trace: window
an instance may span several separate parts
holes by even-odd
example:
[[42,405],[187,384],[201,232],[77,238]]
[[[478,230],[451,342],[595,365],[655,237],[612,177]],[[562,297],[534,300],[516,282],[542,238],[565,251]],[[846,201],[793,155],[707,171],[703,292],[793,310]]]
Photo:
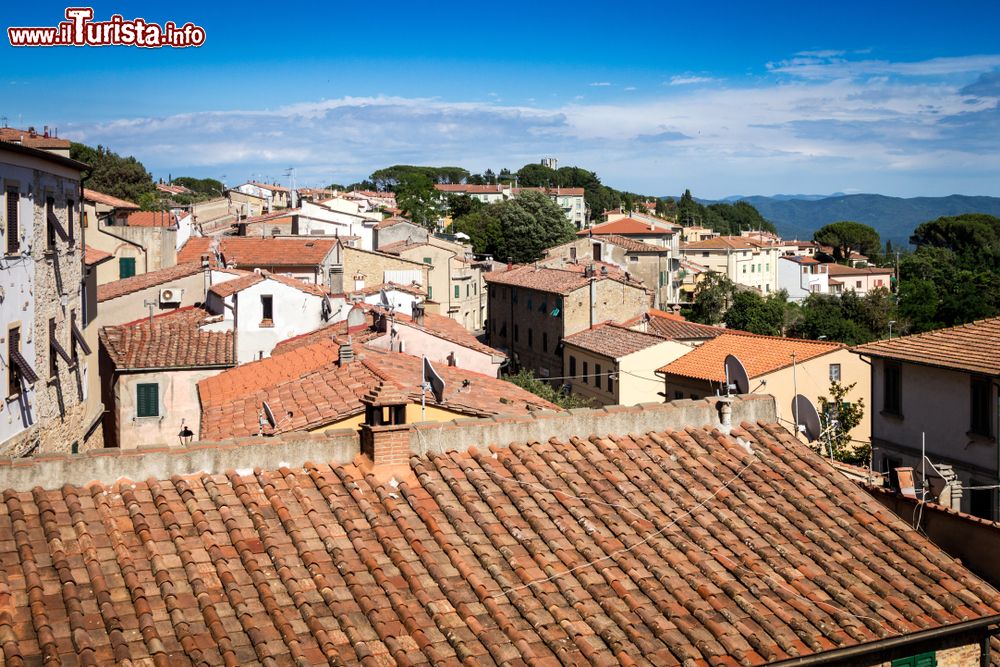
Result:
[[601,365],[595,363],[594,374],[594,385],[597,389],[600,387],[601,369]]
[[573,260],[577,259],[577,251],[576,247],[571,247],[569,250],[569,255],[571,260]]
[[527,310],[529,310],[529,311],[533,309],[533,300],[530,296],[527,300]]
[[589,384],[589,369],[588,362],[584,361],[582,364],[582,382],[585,384]]
[[[970,489],[970,513],[978,517],[992,521],[994,518],[994,490],[989,488]],[[991,486],[990,482],[973,480],[970,485],[974,487],[979,486]]]
[[55,248],[55,238],[56,236],[55,227],[53,223],[54,211],[54,198],[49,196],[46,200],[46,249],[50,251]]
[[519,341],[519,328],[517,324],[514,324],[513,327],[514,340],[515,342]]
[[533,347],[533,330],[529,326],[528,331],[528,348]]
[[890,667],[936,667],[936,653],[932,651],[905,658],[893,660]]
[[674,394],[674,399],[677,400],[683,400],[684,398],[684,393],[681,391],[675,391]]
[[20,249],[18,208],[19,200],[19,191],[15,188],[8,188],[6,192],[6,211],[7,215],[6,226],[7,243],[6,250],[7,254],[14,254],[18,253]]
[[67,221],[68,227],[67,232],[70,245],[71,247],[73,245],[74,237],[74,201],[71,199],[67,199],[66,205],[67,209]]
[[542,335],[542,348],[543,352],[547,352],[548,345],[547,344],[547,332],[543,332]]
[[742,273],[747,273],[747,266],[745,263],[742,268]]
[[890,414],[900,416],[901,414],[901,365],[897,362],[885,361],[883,371],[883,411]]
[[262,324],[266,322],[270,324],[273,323],[273,295],[261,295],[262,317]]
[[424,257],[422,261],[426,264],[432,264],[432,258],[430,257]]
[[121,257],[119,260],[119,279],[129,278],[136,275],[136,259],[133,257]]
[[427,286],[428,300],[433,300],[433,287],[430,285]]
[[766,263],[765,266],[765,271],[769,272],[769,263]]
[[628,261],[634,263],[639,261],[639,257],[635,255],[631,255],[628,257]]
[[857,282],[856,280],[856,288],[858,289],[862,288],[862,281],[858,280]]
[[708,257],[710,256],[710,252],[708,251],[703,251],[702,256],[704,257]]
[[613,383],[614,381],[611,373],[609,372],[606,383],[607,391],[613,394],[614,392],[614,388]]
[[757,267],[753,264],[750,265],[751,271],[751,273],[755,273],[755,268]]
[[19,371],[19,366],[15,363],[14,358],[16,354],[20,355],[20,327],[13,327],[8,332],[8,354],[7,358],[8,380],[8,395],[12,396],[20,393],[21,387],[21,375]]
[[831,382],[835,382],[839,383],[841,380],[841,364],[829,364],[829,378]]
[[55,318],[49,318],[49,377],[55,377],[58,373],[58,367],[56,359],[57,354],[56,349],[58,342],[56,339],[56,332],[57,328]]
[[988,436],[992,434],[990,409],[991,403],[991,384],[988,378],[973,376],[971,380],[971,431],[975,433]]
[[458,299],[459,297],[460,299],[460,285],[454,285],[454,298]]
[[468,297],[472,295],[472,290],[473,284],[470,283],[466,285],[466,297]]
[[136,385],[136,417],[156,417],[160,415],[158,396],[158,384],[154,383],[141,383]]
[[569,374],[571,378],[576,376],[576,360],[575,356],[569,355]]
[[518,303],[518,292],[516,287],[512,287],[511,289],[512,301],[514,303]]
[[659,286],[662,287],[666,284],[666,272],[664,271],[660,271],[659,274]]

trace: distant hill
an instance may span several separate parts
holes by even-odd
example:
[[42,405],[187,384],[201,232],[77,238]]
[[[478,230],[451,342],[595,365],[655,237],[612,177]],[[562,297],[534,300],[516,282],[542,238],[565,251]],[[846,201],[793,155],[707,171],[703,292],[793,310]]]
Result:
[[729,197],[719,201],[729,202],[742,200],[751,204],[767,219],[773,222],[784,238],[811,238],[815,230],[829,223],[841,220],[851,220],[870,225],[878,231],[883,241],[890,240],[895,244],[906,244],[914,228],[921,223],[941,217],[974,212],[985,213],[1000,217],[1000,197],[954,195],[943,197],[900,198],[873,194],[853,194],[815,198],[811,194],[797,199],[794,195]]

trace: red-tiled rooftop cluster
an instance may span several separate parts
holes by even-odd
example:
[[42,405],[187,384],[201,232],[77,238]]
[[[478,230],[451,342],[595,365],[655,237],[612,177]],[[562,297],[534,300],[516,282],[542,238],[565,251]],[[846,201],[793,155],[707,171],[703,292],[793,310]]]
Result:
[[[585,273],[586,267],[582,265],[566,264],[557,268],[529,265],[518,265],[506,270],[488,272],[483,275],[485,281],[490,284],[500,284],[565,295],[589,284],[589,279]],[[599,262],[591,262],[595,269],[594,278],[598,280],[608,279],[642,288],[642,283],[629,277],[615,265]]]
[[200,328],[211,320],[201,308],[185,307],[152,318],[152,322],[146,318],[126,324],[102,328],[99,335],[105,349],[117,369],[150,369],[234,366],[234,339],[232,330],[220,331],[207,331]]
[[97,300],[101,302],[116,298],[196,274],[204,270],[199,262],[186,262],[170,267],[137,275],[97,286]]
[[869,343],[853,349],[861,355],[893,359],[914,363],[994,376],[1000,376],[1000,316],[940,330]]
[[[0,631],[8,664],[176,664],[553,665],[563,664],[762,665],[998,615],[1000,595],[778,427],[745,424],[730,436],[702,429],[519,444],[411,458],[412,477],[380,485],[353,466],[323,465],[175,478],[2,494],[0,552],[7,576],[0,584]],[[753,454],[735,440],[751,442]]]
[[710,340],[672,362],[658,369],[657,373],[714,381],[725,381],[724,361],[728,355],[734,355],[742,361],[750,379],[793,365],[792,354],[799,363],[844,348],[841,343],[756,335],[744,332],[726,332]]
[[664,338],[652,334],[640,332],[618,324],[610,323],[603,323],[569,336],[564,339],[566,343],[594,353],[617,359],[665,342]]

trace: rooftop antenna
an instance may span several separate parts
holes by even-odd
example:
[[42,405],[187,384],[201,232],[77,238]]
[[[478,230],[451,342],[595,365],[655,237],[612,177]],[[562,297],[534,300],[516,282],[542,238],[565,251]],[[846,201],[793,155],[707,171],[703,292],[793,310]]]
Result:
[[750,384],[749,377],[745,368],[739,358],[731,354],[726,357],[724,362],[725,378],[725,392],[727,396],[732,392],[739,394],[746,394],[750,393]]
[[436,371],[426,356],[422,356],[422,381],[421,385],[422,393],[421,397],[422,421],[426,419],[426,407],[425,403],[427,390],[432,391],[436,401],[439,403],[443,402],[444,392],[446,384],[444,380]]

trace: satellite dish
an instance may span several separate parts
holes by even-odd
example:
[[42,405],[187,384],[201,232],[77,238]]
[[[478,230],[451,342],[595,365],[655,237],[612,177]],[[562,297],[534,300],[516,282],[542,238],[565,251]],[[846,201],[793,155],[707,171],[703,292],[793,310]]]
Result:
[[269,405],[265,400],[262,404],[262,408],[266,419],[271,428],[274,429],[277,423],[272,410]]
[[801,394],[797,394],[793,399],[792,404],[792,409],[798,430],[806,435],[807,439],[811,442],[817,441],[821,433],[821,424],[819,415],[811,400]]
[[727,385],[726,389],[728,394],[731,389],[738,394],[748,394],[750,391],[750,384],[749,377],[745,368],[740,360],[734,355],[730,354],[725,358],[724,365]]
[[380,288],[379,297],[379,304],[383,307],[387,309],[392,307],[392,304],[385,290]]
[[437,402],[442,403],[446,384],[444,380],[435,370],[429,360],[425,356],[423,359],[423,366],[424,384],[431,389]]

